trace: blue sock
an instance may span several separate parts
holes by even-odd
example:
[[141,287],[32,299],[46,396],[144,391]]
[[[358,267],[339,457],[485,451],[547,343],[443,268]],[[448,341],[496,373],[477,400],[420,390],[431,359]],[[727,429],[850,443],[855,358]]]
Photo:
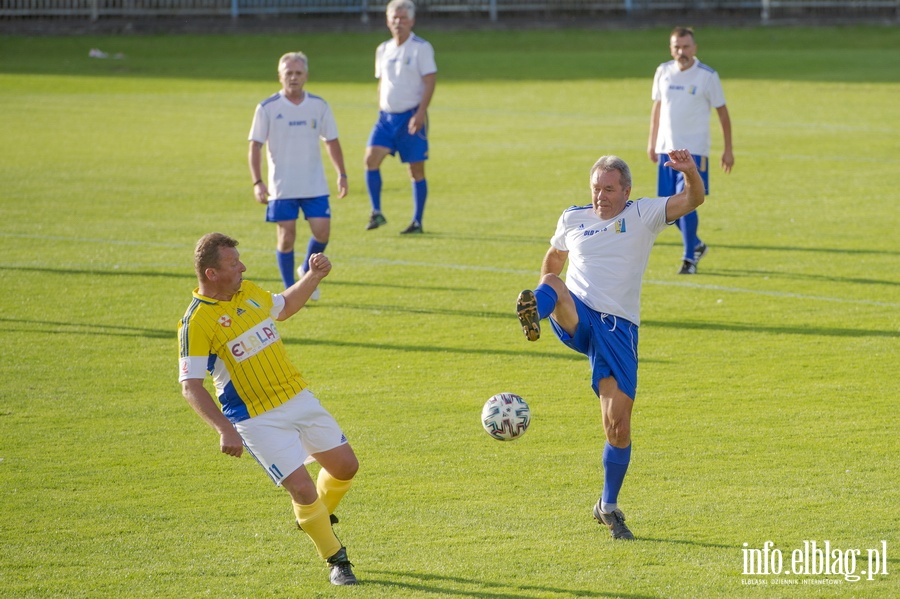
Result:
[[425,205],[427,197],[427,182],[424,178],[422,181],[413,181],[413,190],[414,212],[413,220],[421,224]]
[[676,223],[682,234],[684,249],[684,260],[690,260],[692,263],[694,259],[694,251],[699,242],[698,234],[697,234],[699,223],[699,215],[694,211],[678,219]]
[[537,303],[537,307],[539,318],[543,319],[549,316],[553,311],[558,300],[558,296],[555,290],[547,284],[540,284],[535,288],[534,292]]
[[313,237],[311,237],[308,244],[307,251],[304,262],[302,266],[302,272],[305,273],[309,270],[309,258],[315,253],[319,253],[324,252],[328,242],[324,243],[318,241]]
[[373,211],[377,212],[381,212],[381,202],[382,180],[380,170],[366,170],[366,183]]
[[276,250],[276,257],[278,266],[285,288],[287,288],[294,284],[295,280],[294,268],[295,256],[294,251],[283,253]]
[[609,504],[613,504],[617,503],[617,498],[625,477],[631,457],[631,444],[626,448],[620,448],[613,446],[608,441],[605,445],[602,460],[604,468],[604,484],[601,499],[603,503]]

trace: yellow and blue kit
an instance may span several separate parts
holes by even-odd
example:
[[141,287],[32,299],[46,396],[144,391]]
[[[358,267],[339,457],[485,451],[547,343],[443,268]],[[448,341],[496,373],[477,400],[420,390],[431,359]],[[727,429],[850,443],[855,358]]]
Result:
[[179,382],[189,379],[204,379],[207,371],[212,377],[223,413],[234,423],[259,415],[288,401],[308,386],[307,382],[289,359],[275,321],[284,304],[283,297],[271,293],[248,281],[244,281],[239,292],[229,301],[221,301],[202,296],[195,289],[192,301],[179,325]]

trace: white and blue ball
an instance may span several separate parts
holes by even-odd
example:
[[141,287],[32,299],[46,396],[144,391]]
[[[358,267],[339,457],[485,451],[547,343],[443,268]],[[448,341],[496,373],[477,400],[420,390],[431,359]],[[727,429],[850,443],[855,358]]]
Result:
[[526,401],[518,395],[513,393],[499,393],[489,398],[484,405],[481,416],[482,424],[486,432],[496,440],[505,441],[514,440],[524,435],[530,424],[531,416],[530,409]]

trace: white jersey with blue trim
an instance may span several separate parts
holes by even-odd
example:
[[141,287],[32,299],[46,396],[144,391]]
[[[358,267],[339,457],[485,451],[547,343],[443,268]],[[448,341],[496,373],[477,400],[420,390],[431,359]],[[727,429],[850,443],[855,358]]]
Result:
[[677,62],[673,60],[659,65],[655,74],[652,91],[652,100],[661,102],[658,136],[655,150],[659,155],[675,149],[687,149],[694,155],[709,156],[711,144],[710,139],[710,110],[726,105],[724,94],[717,71],[695,59],[693,65],[682,72]]
[[611,220],[600,220],[592,206],[574,206],[564,211],[559,218],[556,231],[550,242],[555,249],[568,252],[568,264],[565,281],[567,288],[593,310],[623,318],[635,324],[640,325],[640,301],[642,280],[655,239],[669,224],[665,219],[667,198],[643,198],[637,201],[627,201],[625,209]]
[[268,174],[270,199],[294,199],[320,197],[330,193],[323,165],[320,141],[331,141],[338,138],[337,125],[331,109],[325,100],[307,92],[298,106],[283,96],[283,92],[279,92],[257,105],[248,140],[267,145]]
[[423,77],[437,72],[433,48],[430,43],[412,33],[405,42],[399,45],[392,39],[384,42],[376,49],[375,77],[380,80],[379,89],[380,95],[379,102],[380,110],[395,114],[408,111],[418,106],[422,100],[424,93]]

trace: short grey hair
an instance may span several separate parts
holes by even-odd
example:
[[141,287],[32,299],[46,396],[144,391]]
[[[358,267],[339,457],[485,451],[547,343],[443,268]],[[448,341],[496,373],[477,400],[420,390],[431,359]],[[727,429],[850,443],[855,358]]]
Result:
[[591,169],[590,174],[592,180],[596,171],[607,172],[618,171],[620,175],[620,183],[624,189],[632,187],[632,179],[630,169],[625,161],[617,156],[613,155],[606,155],[599,158],[594,164]]
[[410,19],[414,19],[416,8],[414,2],[411,0],[392,0],[387,4],[385,13],[387,16],[399,10],[407,10],[407,15]]
[[303,52],[297,51],[293,52],[288,52],[281,56],[278,63],[278,69],[279,73],[282,69],[282,66],[288,62],[293,61],[298,61],[302,62],[308,71],[309,67],[308,60],[307,56]]

